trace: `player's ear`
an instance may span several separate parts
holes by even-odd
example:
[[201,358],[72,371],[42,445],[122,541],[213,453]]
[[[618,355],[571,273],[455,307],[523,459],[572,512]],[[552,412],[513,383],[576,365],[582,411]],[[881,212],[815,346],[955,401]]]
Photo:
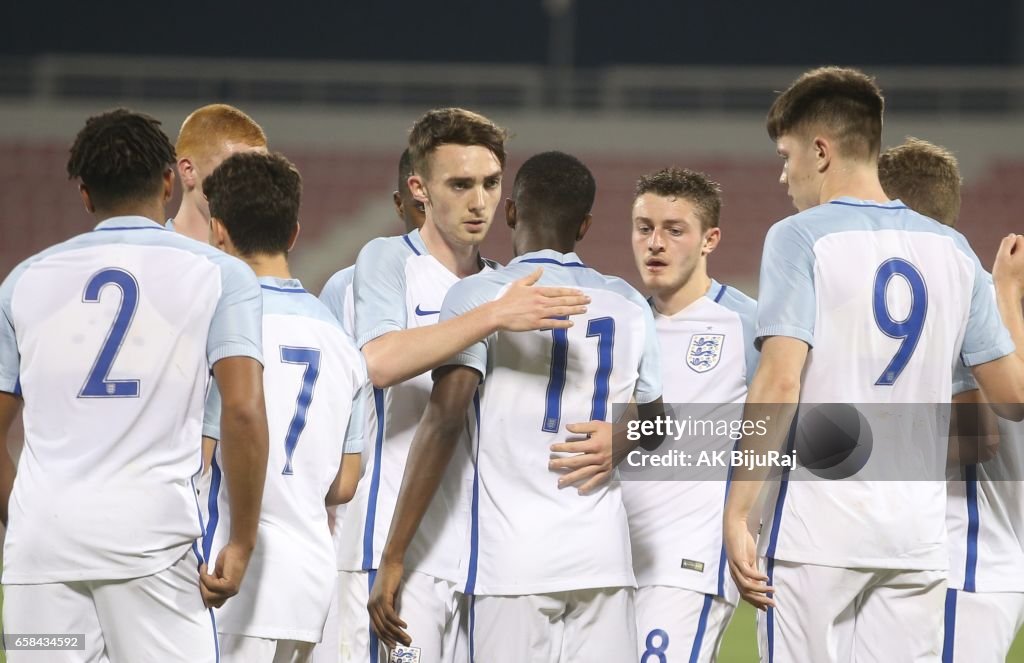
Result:
[[396,212],[399,218],[404,221],[404,217],[402,200],[398,190],[393,192],[393,202],[395,206]]
[[715,227],[710,229],[704,233],[704,240],[702,250],[702,255],[705,256],[713,252],[717,247],[720,241],[721,235],[720,228]]
[[425,204],[429,204],[429,196],[425,186],[425,182],[421,176],[414,174],[409,177],[407,183],[410,191],[415,199],[420,201]]
[[228,253],[231,253],[228,247],[230,243],[230,238],[225,227],[221,221],[215,217],[212,217],[210,227],[210,244],[219,249]]
[[288,252],[292,251],[300,234],[301,228],[301,224],[297,222],[295,227],[291,235],[288,245]]
[[505,204],[506,223],[508,227],[514,230],[516,226],[516,217],[517,211],[515,202],[511,199],[506,199]]
[[591,225],[592,221],[592,214],[588,213],[584,218],[579,227],[576,237],[576,241],[582,240],[589,229]]
[[175,177],[173,168],[167,168],[163,175],[163,204],[166,205],[170,200],[173,194]]
[[828,170],[833,153],[833,147],[830,141],[826,138],[822,136],[816,136],[813,141],[812,148],[817,170],[820,174]]
[[191,158],[183,157],[178,160],[177,165],[178,172],[186,191],[194,189],[198,186],[198,176]]
[[95,207],[91,200],[91,198],[87,188],[84,184],[80,184],[79,189],[80,195],[83,202],[84,206],[88,213],[92,214],[95,213]]

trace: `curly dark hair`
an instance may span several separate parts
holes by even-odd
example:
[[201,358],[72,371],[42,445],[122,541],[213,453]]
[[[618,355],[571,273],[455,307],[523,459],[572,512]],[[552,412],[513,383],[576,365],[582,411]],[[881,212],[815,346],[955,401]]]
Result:
[[71,147],[67,168],[69,179],[79,178],[88,191],[92,204],[101,209],[109,209],[157,195],[161,189],[163,175],[175,162],[175,153],[170,141],[160,128],[161,123],[151,116],[124,108],[119,108],[89,118],[77,135]]
[[288,251],[290,242],[297,226],[302,187],[300,173],[289,160],[279,153],[244,152],[233,155],[220,164],[203,182],[203,190],[209,202],[211,217],[220,221],[225,227],[234,245],[243,256],[280,254]]

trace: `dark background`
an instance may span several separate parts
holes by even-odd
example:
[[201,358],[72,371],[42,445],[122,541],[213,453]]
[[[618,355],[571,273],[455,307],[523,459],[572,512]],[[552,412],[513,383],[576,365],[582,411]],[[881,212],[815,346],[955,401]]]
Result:
[[[186,56],[216,56],[364,61],[406,61],[540,64],[549,61],[549,19],[542,0],[504,1],[468,0],[304,3],[280,2],[269,4],[226,2],[80,3],[12,0],[0,12],[0,55],[28,56],[46,53],[75,53]],[[573,36],[568,50],[573,65],[584,68],[623,64],[745,65],[798,65],[832,63],[859,65],[1008,65],[1024,63],[1024,0],[985,1],[972,3],[859,1],[846,3],[797,0],[778,2],[683,2],[667,0],[577,0],[567,23]]]

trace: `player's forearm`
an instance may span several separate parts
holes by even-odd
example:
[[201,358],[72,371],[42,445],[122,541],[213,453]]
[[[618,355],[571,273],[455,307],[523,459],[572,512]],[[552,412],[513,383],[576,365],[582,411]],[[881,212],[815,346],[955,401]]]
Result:
[[221,436],[221,453],[224,464],[224,475],[227,486],[231,519],[230,542],[252,549],[255,543],[267,467],[268,437],[266,414],[262,398],[257,402],[246,406],[230,407],[226,399],[222,413]]
[[996,282],[996,301],[1002,322],[1009,332],[1014,343],[1017,356],[1024,360],[1024,316],[1021,309],[1022,290],[1014,283],[1006,284]]
[[331,486],[325,499],[326,506],[335,506],[349,502],[354,495],[358,484],[361,460],[361,453],[345,453],[343,457],[342,465]]
[[433,325],[389,332],[365,344],[362,349],[371,382],[378,388],[385,388],[404,381],[435,368],[471,345],[485,338],[498,329],[492,303],[488,303],[455,318]]

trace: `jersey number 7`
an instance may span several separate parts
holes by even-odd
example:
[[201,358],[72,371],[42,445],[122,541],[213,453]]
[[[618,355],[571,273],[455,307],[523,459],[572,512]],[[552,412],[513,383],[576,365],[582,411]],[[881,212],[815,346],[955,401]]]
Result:
[[307,415],[320,369],[321,350],[314,348],[280,346],[280,355],[282,363],[299,364],[305,365],[300,390],[297,398],[295,411],[289,425],[285,440],[286,462],[281,474],[288,475],[293,475],[292,458],[300,437],[306,424]]

